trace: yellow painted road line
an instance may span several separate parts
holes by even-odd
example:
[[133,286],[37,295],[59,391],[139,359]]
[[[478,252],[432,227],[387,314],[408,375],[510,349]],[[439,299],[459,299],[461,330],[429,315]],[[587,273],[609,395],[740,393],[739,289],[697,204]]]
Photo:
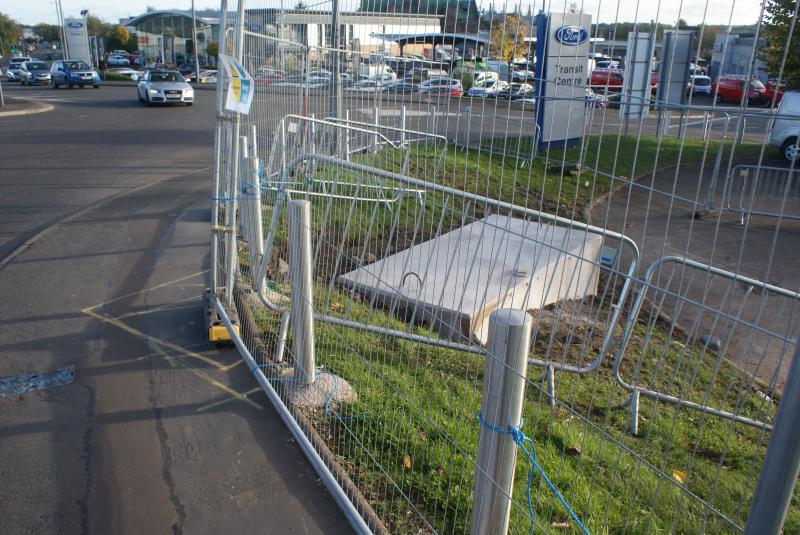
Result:
[[102,322],[110,324],[128,333],[145,339],[156,345],[171,349],[192,358],[197,359],[210,365],[221,371],[228,371],[243,361],[239,359],[236,363],[229,365],[225,365],[217,361],[199,353],[192,351],[171,342],[166,341],[147,334],[126,324],[121,321],[96,313],[90,308],[83,308],[81,312]]
[[[213,386],[222,390],[231,396],[231,399],[235,399],[246,403],[260,410],[264,410],[261,405],[251,400],[247,397],[247,393],[241,393],[220,382],[188,364],[181,359],[170,355],[162,349],[156,348],[156,349],[170,365],[178,365],[198,376]],[[198,411],[204,408],[202,406]]]
[[93,305],[82,310],[93,310],[100,307],[126,298],[145,293],[168,286],[208,273],[208,269],[203,271],[199,272],[167,282],[145,289],[116,297],[110,300]]
[[[196,409],[196,412],[202,412],[222,405],[228,402],[232,401],[237,398],[231,396],[221,400],[214,402],[208,404]],[[247,397],[257,392],[261,392],[261,388],[257,387],[241,394],[242,396]],[[260,405],[256,404],[260,409],[264,409]]]
[[184,299],[181,299],[175,302],[139,311],[128,313],[113,317],[112,319],[121,320],[127,318],[144,315],[169,309],[175,306],[195,300],[202,300],[202,296],[191,296]]

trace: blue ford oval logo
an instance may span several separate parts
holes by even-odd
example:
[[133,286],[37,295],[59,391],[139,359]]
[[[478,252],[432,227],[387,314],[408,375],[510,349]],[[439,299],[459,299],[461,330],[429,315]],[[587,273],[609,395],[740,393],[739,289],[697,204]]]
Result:
[[68,27],[73,28],[81,28],[85,25],[81,22],[72,21],[74,22],[68,22]]
[[557,29],[555,33],[555,37],[558,42],[565,45],[576,46],[582,44],[587,41],[589,34],[587,30],[577,25],[566,25],[568,26],[563,26]]

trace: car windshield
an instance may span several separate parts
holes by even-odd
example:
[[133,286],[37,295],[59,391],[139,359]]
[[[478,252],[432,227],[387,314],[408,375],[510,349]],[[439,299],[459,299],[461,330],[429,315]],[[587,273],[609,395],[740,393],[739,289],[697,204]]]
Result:
[[82,61],[64,61],[64,68],[70,70],[82,70],[86,69],[87,70],[91,68],[84,62]]
[[699,86],[710,86],[711,82],[710,78],[695,78],[693,81],[694,85]]
[[48,65],[46,63],[40,62],[28,62],[25,67],[29,70],[45,70],[49,69]]
[[765,87],[763,83],[760,80],[754,79],[751,82],[751,87],[757,89],[764,89]]
[[178,73],[174,72],[152,72],[150,78],[150,82],[179,82],[184,81],[182,76]]

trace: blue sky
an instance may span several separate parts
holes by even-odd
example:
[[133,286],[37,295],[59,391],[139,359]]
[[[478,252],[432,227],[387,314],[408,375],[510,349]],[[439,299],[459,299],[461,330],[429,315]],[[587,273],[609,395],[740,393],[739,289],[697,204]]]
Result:
[[[679,16],[694,24],[704,21],[710,24],[752,24],[758,19],[761,3],[757,0],[545,0],[550,11],[566,11],[571,3],[575,3],[587,13],[591,13],[594,21],[606,22],[645,21],[656,20],[668,23],[676,21]],[[120,18],[141,14],[149,5],[160,9],[190,9],[190,0],[61,0],[65,16],[78,16],[81,10],[85,9],[109,21],[116,21]],[[55,7],[51,0],[26,1],[22,0],[3,0],[0,4],[0,11],[23,23],[32,24],[40,22],[55,23],[56,19]],[[280,7],[280,0],[252,0],[247,2],[246,7]],[[218,7],[219,3],[212,0],[196,0],[196,8]],[[521,2],[522,10],[526,13],[528,5],[533,5],[536,12],[543,5],[539,2]],[[354,8],[357,3],[353,0],[343,0],[345,8]],[[487,8],[491,2],[487,0],[477,0],[481,8]],[[496,9],[500,10],[505,3],[495,0],[494,4]],[[284,0],[290,8],[297,0]],[[506,2],[509,10],[517,3]],[[305,0],[306,5],[320,0]],[[331,4],[326,3],[319,6],[323,8]],[[235,5],[235,0],[230,0],[230,5]]]

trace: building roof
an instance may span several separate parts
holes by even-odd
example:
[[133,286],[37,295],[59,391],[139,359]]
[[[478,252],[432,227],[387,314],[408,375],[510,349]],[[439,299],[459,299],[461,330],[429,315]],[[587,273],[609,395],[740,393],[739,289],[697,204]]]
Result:
[[389,41],[395,42],[399,45],[404,46],[408,44],[432,44],[439,45],[446,44],[453,45],[457,43],[472,43],[476,44],[489,45],[490,39],[486,36],[473,34],[457,33],[442,33],[437,32],[433,33],[405,34],[373,34],[373,36]]
[[[149,11],[138,16],[132,17],[124,22],[125,26],[135,26],[152,18],[165,15],[185,17],[191,19],[192,17],[190,11],[173,10],[158,10],[154,11]],[[196,17],[197,21],[210,26],[219,24],[219,18],[201,17]]]

